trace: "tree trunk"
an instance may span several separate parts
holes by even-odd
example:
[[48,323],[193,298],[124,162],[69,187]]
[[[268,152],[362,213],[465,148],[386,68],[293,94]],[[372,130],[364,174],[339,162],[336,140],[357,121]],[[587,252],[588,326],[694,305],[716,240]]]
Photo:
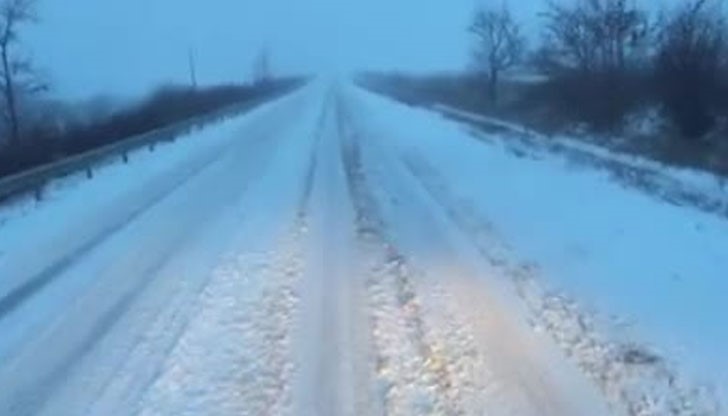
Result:
[[7,44],[0,47],[0,56],[2,60],[4,83],[4,92],[7,109],[6,108],[8,121],[10,125],[10,141],[12,145],[17,145],[19,141],[19,122],[14,87],[12,69],[11,70],[8,54],[8,49]]

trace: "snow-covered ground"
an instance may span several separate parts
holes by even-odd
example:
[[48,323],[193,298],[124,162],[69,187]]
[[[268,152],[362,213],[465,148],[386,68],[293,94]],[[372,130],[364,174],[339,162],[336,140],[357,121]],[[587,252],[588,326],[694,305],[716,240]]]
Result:
[[[602,325],[614,342],[643,344],[677,373],[669,377],[685,377],[686,389],[698,388],[700,396],[721,396],[724,404],[728,395],[728,357],[723,353],[728,347],[728,306],[725,295],[728,285],[728,221],[695,208],[675,206],[621,184],[605,170],[577,165],[560,155],[522,147],[524,153],[513,153],[508,138],[512,131],[502,133],[503,139],[488,141],[486,135],[469,135],[461,124],[439,119],[431,112],[398,105],[380,97],[368,96],[370,112],[381,128],[380,133],[398,144],[404,157],[441,192],[445,194],[471,218],[471,229],[479,222],[493,229],[508,247],[499,249],[512,254],[497,256],[503,261],[521,262],[536,270],[547,289],[576,298],[592,318],[607,321]],[[708,175],[700,175],[696,183],[707,187],[714,197],[728,200],[718,180]],[[663,174],[681,179],[688,186],[694,185],[687,170],[660,169]],[[600,149],[599,155],[658,169],[657,164],[610,154]],[[391,111],[380,110],[387,105]]]
[[[572,161],[579,162],[592,168],[597,167],[605,168],[627,184],[640,187],[676,204],[689,204],[697,206],[708,212],[720,213],[728,217],[728,178],[695,169],[671,166],[634,154],[621,153],[586,141],[563,135],[545,136],[520,125],[495,118],[468,112],[438,103],[431,108],[447,116],[473,123],[503,130],[505,134],[500,135],[510,146],[528,152],[531,156],[538,155],[560,153]],[[485,137],[493,137],[491,133]]]
[[70,178],[56,184],[43,203],[21,203],[1,209],[0,251],[0,415],[429,415],[456,414],[532,415],[667,414],[710,414],[714,392],[699,389],[702,382],[725,386],[727,330],[720,324],[728,309],[720,300],[727,287],[719,272],[728,266],[728,222],[695,210],[676,207],[621,186],[601,171],[575,170],[558,157],[521,157],[497,141],[474,140],[461,126],[424,110],[415,110],[341,82],[320,80],[293,94],[149,153],[132,154],[131,163],[106,165],[91,181]]

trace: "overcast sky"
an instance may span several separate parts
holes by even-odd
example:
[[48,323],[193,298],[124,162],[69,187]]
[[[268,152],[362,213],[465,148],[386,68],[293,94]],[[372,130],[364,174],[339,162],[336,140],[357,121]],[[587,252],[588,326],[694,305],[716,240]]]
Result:
[[[199,78],[202,84],[249,79],[253,57],[266,45],[272,51],[274,67],[287,72],[351,71],[357,69],[398,69],[426,71],[460,69],[467,65],[470,47],[465,29],[475,6],[488,0],[39,0],[40,22],[25,32],[25,41],[37,62],[51,80],[56,94],[63,97],[82,98],[100,94],[136,96],[163,82],[188,80],[187,50],[193,48],[197,57]],[[537,14],[543,7],[543,0],[510,0],[514,13],[533,31]]]

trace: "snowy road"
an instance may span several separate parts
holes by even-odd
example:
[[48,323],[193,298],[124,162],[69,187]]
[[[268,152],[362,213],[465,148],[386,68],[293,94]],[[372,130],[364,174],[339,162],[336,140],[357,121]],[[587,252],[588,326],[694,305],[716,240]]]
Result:
[[623,409],[609,408],[603,389],[562,352],[549,333],[533,331],[528,308],[482,247],[483,229],[476,228],[446,195],[440,176],[424,152],[406,151],[384,135],[371,114],[374,100],[366,93],[347,84],[316,82],[296,93],[148,155],[141,155],[136,165],[107,167],[96,179],[59,190],[57,198],[5,221],[0,231],[0,415],[20,415],[580,415],[619,414]]

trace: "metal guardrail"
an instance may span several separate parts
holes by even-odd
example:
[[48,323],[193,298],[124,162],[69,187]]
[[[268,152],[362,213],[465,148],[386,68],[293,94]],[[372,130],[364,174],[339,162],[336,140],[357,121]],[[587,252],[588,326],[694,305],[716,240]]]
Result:
[[285,88],[269,95],[229,106],[220,110],[195,117],[144,133],[95,149],[0,179],[0,203],[8,198],[32,192],[38,200],[42,199],[44,186],[50,181],[80,172],[85,171],[88,178],[92,178],[94,168],[103,162],[119,156],[123,162],[127,164],[129,152],[148,145],[152,152],[157,143],[172,141],[195,130],[248,111],[267,101],[277,98],[291,91],[296,88]]

